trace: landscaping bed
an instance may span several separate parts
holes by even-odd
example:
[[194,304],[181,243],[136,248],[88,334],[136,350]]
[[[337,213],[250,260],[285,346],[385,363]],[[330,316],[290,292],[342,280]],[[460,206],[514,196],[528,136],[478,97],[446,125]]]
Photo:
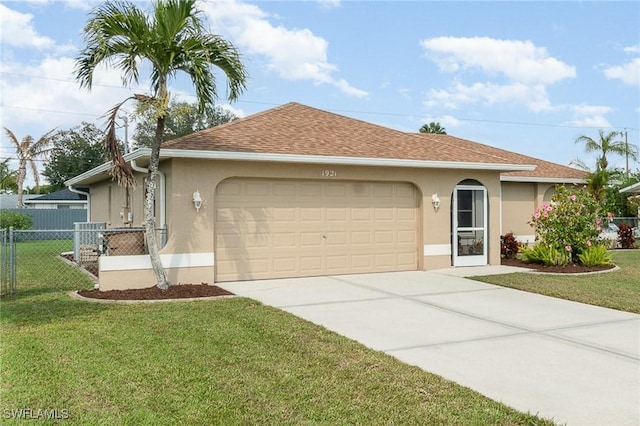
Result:
[[569,263],[565,265],[546,265],[538,263],[525,263],[523,260],[515,258],[502,258],[501,265],[520,267],[532,269],[539,272],[556,273],[565,273],[569,274],[578,273],[596,272],[603,271],[615,268],[615,265],[611,264],[609,265],[589,266],[573,263]]
[[194,298],[233,295],[233,293],[214,285],[208,285],[204,284],[186,284],[172,285],[166,290],[161,290],[154,286],[140,289],[115,290],[101,291],[97,289],[77,291],[79,295],[86,298],[106,300],[149,300],[172,299]]

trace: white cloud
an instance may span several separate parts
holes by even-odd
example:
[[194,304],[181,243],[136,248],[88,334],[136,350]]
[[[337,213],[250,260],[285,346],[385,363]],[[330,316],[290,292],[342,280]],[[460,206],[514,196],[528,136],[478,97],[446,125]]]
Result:
[[547,111],[553,108],[549,101],[545,87],[541,85],[530,86],[520,83],[514,83],[503,85],[488,83],[475,83],[471,85],[465,85],[458,82],[447,90],[431,90],[425,103],[428,107],[434,107],[441,106],[450,109],[456,109],[463,105],[479,103],[486,105],[505,104],[519,104],[526,105],[531,111]]
[[[32,128],[44,132],[54,127],[63,128],[75,125],[82,121],[94,122],[101,127],[104,121],[99,119],[113,106],[132,94],[132,90],[121,88],[120,71],[101,69],[96,71],[92,90],[81,89],[72,77],[75,60],[69,57],[52,58],[48,57],[38,64],[32,65],[5,62],[0,65],[0,71],[6,73],[0,81],[0,90],[3,95],[3,110],[2,119],[6,126],[13,129]],[[46,76],[46,78],[33,78],[29,76]]]
[[632,54],[636,53],[640,53],[640,44],[636,45],[630,46],[623,48],[624,52]]
[[613,111],[609,106],[591,105],[579,104],[581,105],[573,105],[568,107],[574,115],[574,119],[565,123],[572,126],[581,127],[606,128],[611,126],[605,115]]
[[316,0],[321,6],[322,7],[327,9],[336,8],[341,6],[341,0]]
[[455,72],[469,68],[478,68],[488,74],[502,74],[512,81],[531,84],[551,84],[564,79],[575,77],[576,73],[575,68],[566,64],[559,60],[550,56],[545,48],[536,46],[529,41],[507,40],[494,39],[486,37],[460,38],[451,37],[439,37],[423,40],[420,45],[427,51],[427,57],[437,63],[443,72]]
[[0,38],[3,44],[15,47],[29,47],[39,49],[48,49],[54,46],[55,42],[51,39],[47,37],[39,35],[33,26],[32,21],[33,15],[21,13],[11,9],[0,3]]
[[624,83],[633,86],[640,86],[640,58],[636,58],[623,65],[609,67],[604,70],[605,77],[608,79],[619,79]]
[[[448,89],[431,90],[425,104],[432,107],[438,105],[455,109],[462,105],[479,103],[487,105],[502,104],[513,104],[524,105],[534,112],[553,110],[546,87],[561,80],[576,77],[575,67],[570,66],[559,60],[550,56],[545,48],[538,47],[529,41],[502,40],[485,37],[460,38],[452,37],[437,37],[423,40],[419,43],[425,50],[426,57],[436,63],[442,72],[456,74],[456,79]],[[491,81],[468,84],[460,83],[459,79],[464,77],[466,71],[480,71],[489,78],[506,79],[507,83],[499,83]]]
[[241,52],[260,55],[265,57],[267,61],[267,67],[285,80],[310,80],[317,84],[331,84],[347,95],[358,97],[367,97],[368,93],[351,85],[345,79],[337,79],[332,75],[338,71],[337,66],[329,62],[327,57],[328,43],[325,39],[317,36],[309,29],[289,29],[282,26],[275,26],[268,20],[269,16],[257,6],[231,0],[227,1],[202,3],[201,7],[208,15],[213,28],[229,34],[229,38],[237,45]]

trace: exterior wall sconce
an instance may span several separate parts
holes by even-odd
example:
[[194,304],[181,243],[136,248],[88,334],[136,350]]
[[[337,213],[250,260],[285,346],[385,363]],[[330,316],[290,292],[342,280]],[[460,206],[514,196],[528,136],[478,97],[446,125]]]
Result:
[[432,204],[435,212],[437,213],[438,209],[439,211],[440,204],[440,200],[437,193],[434,193],[432,196]]
[[193,201],[194,206],[195,208],[198,213],[202,205],[202,201],[201,194],[198,192],[200,191],[197,191],[193,193]]

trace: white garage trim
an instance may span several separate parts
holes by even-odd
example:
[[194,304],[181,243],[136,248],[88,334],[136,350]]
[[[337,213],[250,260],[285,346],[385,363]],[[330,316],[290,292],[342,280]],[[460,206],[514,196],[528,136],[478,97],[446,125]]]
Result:
[[[128,255],[126,256],[100,256],[100,271],[148,270],[152,269],[152,267],[149,255]],[[160,257],[163,267],[168,268],[210,267],[214,265],[214,253],[181,253],[177,254],[161,254]]]
[[451,255],[451,244],[432,244],[430,245],[424,245],[424,256],[432,256]]

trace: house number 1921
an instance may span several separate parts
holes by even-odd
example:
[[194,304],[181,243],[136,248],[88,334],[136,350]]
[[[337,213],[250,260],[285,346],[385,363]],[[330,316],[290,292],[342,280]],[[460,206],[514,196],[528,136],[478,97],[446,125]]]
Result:
[[337,177],[337,172],[334,170],[324,169],[326,170],[322,170],[321,176],[324,177]]

